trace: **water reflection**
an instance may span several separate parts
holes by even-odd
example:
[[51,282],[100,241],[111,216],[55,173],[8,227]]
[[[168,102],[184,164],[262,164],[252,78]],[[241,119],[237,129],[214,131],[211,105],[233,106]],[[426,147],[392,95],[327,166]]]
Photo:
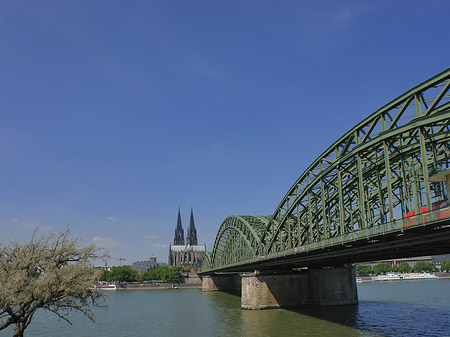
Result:
[[357,306],[328,307],[324,308],[293,309],[245,310],[240,309],[240,298],[234,294],[215,292],[205,295],[210,299],[213,307],[210,312],[215,312],[212,318],[223,330],[221,332],[214,335],[219,336],[332,336],[373,336],[373,334],[355,329],[357,312]]
[[321,320],[325,320],[337,324],[342,325],[347,327],[358,328],[357,320],[358,314],[358,304],[354,305],[341,305],[320,307],[294,308],[290,310],[299,314],[305,315],[316,318]]
[[289,310],[281,309],[275,309],[277,310],[245,311],[242,312],[242,335],[245,336],[334,336],[370,336],[352,328],[325,320],[319,319],[313,316]]

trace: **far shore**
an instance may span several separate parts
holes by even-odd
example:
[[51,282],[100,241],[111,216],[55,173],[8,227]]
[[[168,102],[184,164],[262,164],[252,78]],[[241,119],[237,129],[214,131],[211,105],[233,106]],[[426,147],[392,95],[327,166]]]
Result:
[[[169,282],[151,283],[123,283],[118,285],[118,290],[166,290],[171,289],[175,290],[180,289],[202,289],[201,283],[197,282],[189,284],[184,283],[172,282],[174,283]],[[439,272],[434,274],[441,279],[450,279],[450,273]],[[362,283],[373,282],[372,278],[369,276],[358,276]]]
[[[440,279],[450,279],[450,273],[444,272],[437,272],[433,274],[435,275]],[[361,280],[361,283],[372,282],[374,282],[372,278],[369,276],[357,276],[357,278]]]
[[128,283],[126,284],[122,284],[118,285],[118,290],[156,290],[161,289],[159,290],[176,289],[201,289],[201,285],[187,285],[175,283],[171,284],[172,283],[159,283],[155,284],[139,283]]

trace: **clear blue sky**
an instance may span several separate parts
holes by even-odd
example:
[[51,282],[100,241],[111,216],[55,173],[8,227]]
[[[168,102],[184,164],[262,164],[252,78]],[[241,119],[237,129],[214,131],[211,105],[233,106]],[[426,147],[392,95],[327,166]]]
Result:
[[28,239],[38,224],[42,234],[63,230],[69,223],[74,236],[82,237],[85,243],[105,244],[113,256],[126,258],[126,263],[147,259],[154,253],[161,262],[167,261],[169,243],[173,240],[178,207],[181,207],[184,228],[188,225],[191,205],[194,211],[199,240],[211,250],[217,230],[227,216],[235,214],[267,215],[272,213],[290,187],[311,162],[339,137],[375,110],[417,84],[450,67],[450,2],[444,1],[74,1],[4,1],[0,2],[0,241],[11,238]]

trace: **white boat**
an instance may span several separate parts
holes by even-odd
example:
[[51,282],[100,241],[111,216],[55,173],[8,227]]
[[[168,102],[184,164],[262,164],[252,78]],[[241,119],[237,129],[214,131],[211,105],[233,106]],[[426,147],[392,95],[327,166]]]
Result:
[[411,280],[428,279],[438,279],[438,277],[436,275],[428,273],[404,273],[406,274],[401,274],[402,280]]
[[374,281],[385,281],[406,280],[411,280],[430,279],[437,279],[439,278],[435,275],[428,273],[403,273],[399,274],[389,273],[385,275],[381,275],[370,277]]
[[112,290],[116,290],[118,289],[116,285],[114,284],[104,284],[100,283],[93,286],[98,290],[107,290],[111,291]]
[[380,275],[371,277],[372,280],[375,281],[388,281],[401,280],[401,275],[399,274],[389,273],[385,275]]

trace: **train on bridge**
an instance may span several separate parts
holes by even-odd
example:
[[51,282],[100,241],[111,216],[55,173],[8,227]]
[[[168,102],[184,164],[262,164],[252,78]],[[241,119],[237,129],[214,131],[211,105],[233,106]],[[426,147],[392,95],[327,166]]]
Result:
[[[423,223],[426,223],[430,221],[439,220],[450,217],[450,210],[447,206],[447,202],[443,201],[432,204],[432,210],[429,212],[427,207],[420,208],[420,212],[418,215],[420,216]],[[409,211],[406,215],[404,219],[404,227],[407,228],[412,227],[417,225],[417,214],[413,211]],[[430,215],[434,215],[431,218]]]

